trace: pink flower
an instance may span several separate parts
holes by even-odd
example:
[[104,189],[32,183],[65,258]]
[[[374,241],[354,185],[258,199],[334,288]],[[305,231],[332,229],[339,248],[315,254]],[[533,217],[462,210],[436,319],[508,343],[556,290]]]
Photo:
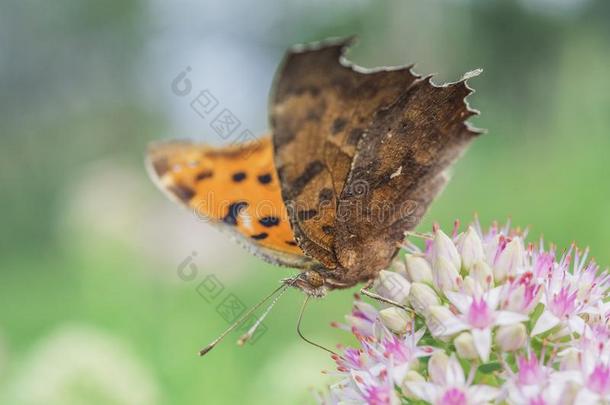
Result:
[[517,369],[515,374],[510,368],[506,370],[508,377],[504,385],[505,394],[509,403],[514,404],[557,404],[562,391],[560,380],[552,380],[555,371],[547,365],[532,352],[527,355],[521,355],[517,356],[516,363]]
[[610,394],[610,370],[608,365],[601,364],[597,364],[595,368],[592,373],[588,377],[586,383],[586,387],[593,392],[602,397],[608,397],[608,394]]
[[466,317],[467,321],[471,327],[476,328],[483,329],[488,327],[493,323],[493,319],[491,311],[486,301],[482,298],[473,298],[467,313]]
[[543,301],[545,308],[534,326],[531,334],[534,336],[548,331],[557,326],[562,326],[567,327],[570,333],[576,333],[580,334],[584,333],[585,326],[585,322],[579,315],[584,312],[585,306],[584,302],[578,298],[578,288],[573,281],[572,275],[568,272],[570,257],[567,253],[562,259],[551,271],[547,276],[547,280],[543,289]]
[[368,357],[364,351],[360,349],[350,348],[346,348],[341,357],[334,355],[332,357],[335,361],[337,365],[337,370],[341,372],[347,372],[350,370],[362,370],[366,368],[368,363]]
[[536,282],[533,273],[528,271],[519,276],[518,277],[508,281],[506,288],[502,291],[501,308],[507,310],[517,312],[523,314],[529,314],[534,308],[539,301],[541,293],[541,285]]
[[410,381],[405,383],[408,389],[418,398],[433,404],[444,405],[473,405],[486,403],[495,399],[499,394],[499,389],[485,385],[471,385],[474,372],[466,380],[463,370],[456,357],[453,354],[448,360],[444,370],[439,370],[429,367],[429,372],[431,381],[427,382]]
[[384,384],[382,385],[371,385],[369,386],[363,385],[362,389],[363,391],[363,398],[367,404],[374,405],[383,405],[392,403],[394,395],[394,391],[393,387],[389,384]]
[[424,334],[425,330],[423,328],[413,333],[408,333],[402,338],[394,336],[385,339],[380,343],[383,350],[383,358],[379,361],[384,364],[390,375],[396,384],[400,384],[405,377],[411,365],[420,358],[430,356],[440,349],[429,346],[419,346],[418,343]]
[[353,309],[351,313],[345,316],[347,322],[346,324],[334,322],[331,325],[335,327],[349,331],[355,331],[360,335],[369,337],[375,335],[375,324],[378,318],[379,312],[374,306],[359,299],[359,298],[354,301]]
[[530,357],[522,356],[518,356],[517,361],[518,368],[517,379],[520,386],[526,385],[539,384],[542,382],[546,381],[550,371],[543,365],[539,361],[533,352]]
[[[350,319],[357,319],[358,327],[352,326],[352,331],[360,343],[361,348],[345,348],[341,354],[332,356],[337,366],[337,373],[347,378],[341,383],[334,386],[334,396],[339,392],[342,399],[347,397],[368,403],[381,404],[394,403],[396,396],[394,392],[394,385],[400,385],[411,368],[419,358],[429,356],[438,350],[430,346],[421,346],[417,344],[424,334],[424,329],[398,336],[389,331],[381,321],[378,314],[373,318],[373,311],[357,299],[355,309]],[[372,332],[367,335],[361,334],[362,326],[359,322],[365,318],[367,326],[363,329]]]
[[359,347],[343,349],[342,354],[334,357],[341,380],[322,401],[326,404],[397,404],[414,399],[444,405],[465,405],[491,402],[532,405],[610,403],[610,273],[587,261],[588,249],[579,250],[573,245],[557,260],[555,246],[545,249],[542,240],[539,245],[523,243],[527,233],[494,224],[486,233],[476,221],[462,233],[458,233],[459,223],[450,234],[444,234],[436,224],[431,235],[423,235],[423,250],[414,241],[407,241],[404,246],[408,253],[406,264],[401,263],[382,275],[382,286],[398,286],[394,289],[379,288],[377,292],[399,302],[404,306],[385,308],[381,314],[373,305],[357,300],[345,324],[334,325],[353,333],[359,341]]
[[479,296],[476,295],[472,296],[460,293],[448,291],[444,293],[457,310],[459,314],[443,319],[436,319],[441,325],[439,336],[452,336],[461,331],[468,330],[472,333],[475,347],[480,357],[483,361],[487,361],[491,350],[492,338],[491,334],[494,326],[509,325],[525,321],[528,319],[525,315],[509,311],[497,310],[501,288],[500,286]]
[[[558,378],[562,378],[563,382],[568,382],[573,386],[574,403],[582,404],[597,403],[607,403],[610,399],[610,366],[606,356],[599,357],[600,351],[596,350],[587,350],[579,353],[578,358],[580,363],[579,367],[556,373]],[[601,350],[604,347],[597,347]]]
[[566,318],[570,316],[576,309],[577,290],[572,290],[567,286],[563,286],[558,293],[554,293],[547,303],[547,306],[554,315],[559,318]]

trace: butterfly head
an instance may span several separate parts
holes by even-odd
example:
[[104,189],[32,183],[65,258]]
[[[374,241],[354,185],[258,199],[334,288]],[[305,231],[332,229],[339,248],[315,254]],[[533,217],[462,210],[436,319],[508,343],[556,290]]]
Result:
[[317,271],[313,270],[308,270],[301,273],[295,277],[283,280],[284,283],[300,289],[307,295],[319,298],[324,297],[329,290],[329,286],[327,284],[324,276]]

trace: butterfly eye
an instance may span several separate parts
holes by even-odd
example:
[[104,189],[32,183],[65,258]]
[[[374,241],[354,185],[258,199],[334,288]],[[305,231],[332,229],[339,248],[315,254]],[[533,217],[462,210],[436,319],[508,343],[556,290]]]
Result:
[[318,288],[323,286],[324,284],[324,279],[318,272],[314,271],[307,271],[306,274],[306,279],[310,286],[314,288]]

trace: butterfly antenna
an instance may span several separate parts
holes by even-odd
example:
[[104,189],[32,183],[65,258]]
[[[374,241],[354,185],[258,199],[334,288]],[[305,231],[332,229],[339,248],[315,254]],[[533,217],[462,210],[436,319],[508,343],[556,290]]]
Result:
[[245,334],[240,337],[237,343],[239,346],[243,346],[246,342],[250,340],[260,325],[270,312],[273,307],[283,295],[287,290],[290,285],[286,284],[284,289],[276,296],[263,313],[250,328]]
[[282,290],[286,290],[287,286],[286,284],[282,284],[271,293],[247,311],[238,319],[232,324],[213,341],[208,345],[204,348],[199,351],[199,355],[203,356],[209,352],[219,343],[232,331],[246,320],[249,316],[277,293]]
[[307,295],[305,299],[300,310],[297,325],[297,332],[300,337],[306,342],[329,353],[333,355],[341,358],[342,356],[327,348],[310,340],[304,336],[301,330],[302,319],[306,308],[308,303],[311,296]]

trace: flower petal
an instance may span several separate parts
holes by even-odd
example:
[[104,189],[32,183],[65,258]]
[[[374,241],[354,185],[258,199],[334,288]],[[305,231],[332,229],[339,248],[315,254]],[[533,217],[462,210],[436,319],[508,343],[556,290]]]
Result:
[[465,376],[462,367],[454,354],[452,354],[448,361],[445,376],[445,382],[446,386],[463,386],[465,383]]
[[434,403],[436,398],[439,394],[439,390],[437,386],[431,383],[425,382],[408,381],[404,383],[411,393],[412,393],[418,398],[430,403]]
[[424,335],[426,331],[426,328],[423,327],[413,333],[412,337],[412,341],[415,346]]
[[445,377],[446,373],[447,366],[449,358],[442,349],[441,351],[438,351],[431,356],[428,362],[428,373],[431,381],[438,385],[445,385],[446,383]]
[[525,315],[510,311],[496,311],[496,319],[495,324],[500,326],[509,325],[521,322],[527,321],[529,318]]
[[476,404],[481,403],[487,403],[492,401],[496,399],[500,393],[500,389],[487,385],[472,385],[469,390],[469,398],[471,402]]
[[471,331],[474,341],[475,348],[476,348],[479,355],[484,362],[488,361],[490,353],[491,347],[491,328],[479,329],[471,329]]
[[468,313],[468,310],[471,304],[473,299],[469,296],[465,294],[459,293],[452,291],[444,291],[445,294],[448,299],[460,312],[460,313],[464,314]]
[[449,336],[468,328],[468,325],[455,316],[447,307],[436,305],[430,307],[428,316],[426,318],[426,323],[433,336]]
[[571,331],[582,335],[585,331],[586,325],[584,321],[581,317],[578,316],[574,316],[569,319],[568,324]]
[[535,336],[539,334],[543,333],[549,330],[555,326],[560,323],[560,319],[558,318],[549,311],[545,309],[538,319],[531,333],[531,336]]
[[600,397],[596,394],[585,388],[580,390],[579,390],[577,395],[573,403],[578,404],[589,404],[602,403],[604,402],[600,402]]
[[499,286],[488,291],[485,297],[487,304],[491,309],[495,310],[498,306],[500,299],[501,293],[503,289],[503,286]]

